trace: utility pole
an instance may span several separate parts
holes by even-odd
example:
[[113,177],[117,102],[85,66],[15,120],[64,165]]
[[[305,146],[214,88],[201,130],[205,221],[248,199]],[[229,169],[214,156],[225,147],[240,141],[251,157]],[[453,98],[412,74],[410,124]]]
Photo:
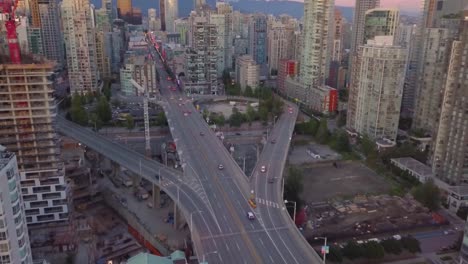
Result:
[[[149,97],[148,91],[147,87],[146,89],[140,85],[133,79],[129,80],[139,91],[144,93],[143,103],[144,111],[144,116],[145,136],[145,148],[146,156],[151,159],[151,151],[150,138],[149,117],[148,103]],[[143,80],[144,84],[146,88],[146,79],[147,81],[146,75],[146,71],[145,71]]]

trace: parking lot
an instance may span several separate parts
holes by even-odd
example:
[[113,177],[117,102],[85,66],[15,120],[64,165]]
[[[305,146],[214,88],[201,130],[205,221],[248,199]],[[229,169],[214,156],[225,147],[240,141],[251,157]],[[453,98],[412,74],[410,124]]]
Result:
[[304,178],[304,186],[303,199],[308,202],[318,202],[330,200],[336,198],[351,197],[360,194],[378,194],[386,192],[390,189],[390,184],[387,183],[385,179],[378,175],[368,168],[363,165],[359,162],[345,161],[337,162],[337,169],[330,163],[322,163],[307,165],[299,167],[303,172]]
[[341,158],[341,155],[337,153],[327,146],[314,143],[309,143],[305,145],[294,146],[290,152],[288,159],[289,163],[293,165],[298,165],[306,163],[313,163],[333,160],[337,160]]

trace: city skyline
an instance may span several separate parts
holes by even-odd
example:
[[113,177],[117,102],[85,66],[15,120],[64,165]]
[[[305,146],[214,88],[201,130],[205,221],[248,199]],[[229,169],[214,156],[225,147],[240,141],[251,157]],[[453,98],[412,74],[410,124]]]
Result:
[[[421,9],[420,2],[418,1],[393,0],[382,0],[381,3],[381,7],[392,8],[396,8],[400,9],[404,11],[418,11]],[[335,0],[335,6],[341,6],[354,7],[355,4],[355,0]],[[293,1],[300,2],[304,2],[304,0],[291,0]]]

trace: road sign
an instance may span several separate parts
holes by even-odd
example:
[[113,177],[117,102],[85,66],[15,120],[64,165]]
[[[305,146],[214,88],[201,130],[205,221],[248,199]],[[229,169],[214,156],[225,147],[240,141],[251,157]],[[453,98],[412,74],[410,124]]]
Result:
[[322,246],[321,249],[321,253],[324,254],[328,254],[329,252],[329,246]]

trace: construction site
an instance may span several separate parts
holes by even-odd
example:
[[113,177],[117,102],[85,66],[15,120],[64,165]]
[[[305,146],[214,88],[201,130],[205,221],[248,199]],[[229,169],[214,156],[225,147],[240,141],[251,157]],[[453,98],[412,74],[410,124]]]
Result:
[[377,235],[405,233],[411,231],[428,228],[436,228],[449,223],[440,215],[436,213],[432,213],[408,195],[403,197],[387,195],[382,195],[370,196],[360,195],[356,196],[351,200],[344,200],[309,204],[308,209],[309,220],[306,233],[307,236],[326,236],[331,240],[338,241],[353,238],[363,239],[373,237]]

